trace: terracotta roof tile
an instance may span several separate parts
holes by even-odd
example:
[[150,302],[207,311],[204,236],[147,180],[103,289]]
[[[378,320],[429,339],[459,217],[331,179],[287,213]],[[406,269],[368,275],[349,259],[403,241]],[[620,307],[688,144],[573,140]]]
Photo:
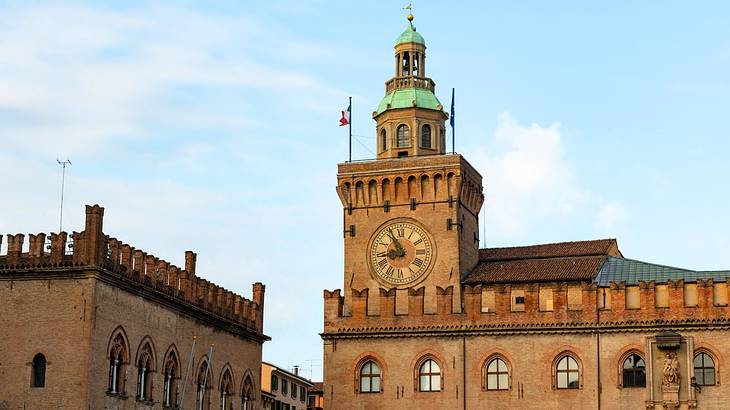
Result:
[[593,280],[609,256],[621,256],[615,239],[605,239],[589,241],[556,243],[517,247],[480,249],[479,254],[480,259],[477,265],[462,281],[467,284],[525,282],[568,281]]
[[497,260],[546,258],[572,256],[607,255],[611,254],[612,249],[618,249],[616,239],[602,239],[598,240],[567,242],[514,247],[494,248],[479,249],[479,256],[480,260]]

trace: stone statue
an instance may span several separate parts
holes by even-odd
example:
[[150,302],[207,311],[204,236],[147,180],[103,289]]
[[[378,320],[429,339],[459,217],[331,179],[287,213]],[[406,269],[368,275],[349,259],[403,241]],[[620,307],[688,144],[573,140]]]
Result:
[[680,379],[677,356],[675,352],[668,352],[665,358],[663,372],[663,380],[662,384],[668,386],[679,385]]

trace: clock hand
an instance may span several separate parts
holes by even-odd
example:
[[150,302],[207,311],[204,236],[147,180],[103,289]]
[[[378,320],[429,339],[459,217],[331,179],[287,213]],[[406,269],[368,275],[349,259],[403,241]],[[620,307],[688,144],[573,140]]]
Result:
[[401,257],[405,256],[405,250],[398,240],[395,237],[392,233],[392,230],[389,229],[388,232],[389,236],[390,236],[394,243],[396,248],[397,256]]

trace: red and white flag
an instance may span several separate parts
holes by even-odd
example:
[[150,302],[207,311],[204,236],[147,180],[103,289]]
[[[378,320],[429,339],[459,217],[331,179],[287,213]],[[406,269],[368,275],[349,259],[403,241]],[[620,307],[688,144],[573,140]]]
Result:
[[344,126],[349,124],[350,122],[351,107],[349,105],[346,110],[342,111],[341,112],[340,126]]

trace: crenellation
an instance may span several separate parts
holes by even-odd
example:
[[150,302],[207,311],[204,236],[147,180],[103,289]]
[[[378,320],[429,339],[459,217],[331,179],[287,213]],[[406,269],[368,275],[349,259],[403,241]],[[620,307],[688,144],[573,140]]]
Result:
[[19,263],[21,259],[22,253],[22,248],[24,240],[25,235],[21,234],[16,234],[14,235],[7,235],[8,248],[7,249],[7,262],[10,264]]
[[44,248],[46,240],[46,235],[43,233],[36,234],[29,234],[29,250],[28,252],[30,257],[37,261],[45,256],[45,252]]

